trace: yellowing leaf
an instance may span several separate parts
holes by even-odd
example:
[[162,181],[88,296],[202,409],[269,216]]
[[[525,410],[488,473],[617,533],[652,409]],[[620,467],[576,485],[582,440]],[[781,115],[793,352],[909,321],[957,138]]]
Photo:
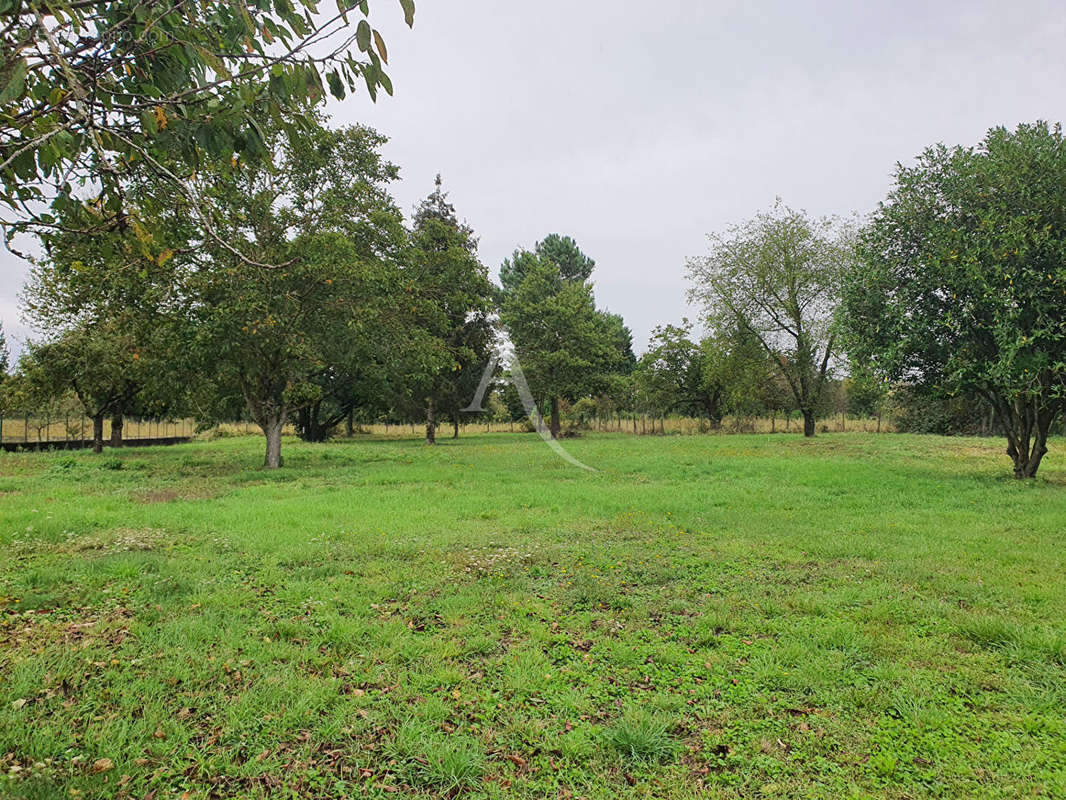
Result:
[[382,60],[387,64],[388,60],[387,49],[384,40],[378,31],[374,29],[373,34],[374,42],[377,50]]

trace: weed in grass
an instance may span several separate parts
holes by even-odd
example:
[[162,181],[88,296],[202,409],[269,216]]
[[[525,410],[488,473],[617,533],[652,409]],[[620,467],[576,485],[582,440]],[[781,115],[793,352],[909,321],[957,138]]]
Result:
[[625,760],[647,764],[658,764],[670,759],[677,751],[677,743],[671,732],[671,725],[666,719],[643,712],[631,712],[624,715],[605,731],[604,738],[606,743]]

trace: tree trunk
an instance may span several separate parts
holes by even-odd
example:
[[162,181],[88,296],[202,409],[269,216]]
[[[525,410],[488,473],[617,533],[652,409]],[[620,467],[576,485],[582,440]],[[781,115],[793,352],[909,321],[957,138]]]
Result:
[[1002,419],[1007,432],[1008,442],[1007,454],[1013,459],[1015,477],[1019,479],[1035,478],[1044,455],[1048,452],[1046,444],[1049,431],[1057,415],[1058,411],[1036,408],[1019,403],[1005,405],[1010,411],[1009,419]]
[[346,418],[346,434],[350,439],[354,434],[354,408],[349,408]]
[[93,452],[97,454],[101,453],[103,448],[103,432],[104,418],[103,414],[98,414],[92,417],[93,427]]
[[427,399],[426,414],[425,439],[426,445],[433,445],[436,443],[435,434],[436,425],[435,414],[435,399],[431,397]]
[[559,401],[559,397],[551,397],[551,404],[550,432],[553,439],[558,439],[561,433],[561,427]]
[[123,430],[124,419],[122,414],[114,414],[111,419],[111,428],[110,445],[117,448],[122,446],[123,440],[122,434]]
[[771,414],[771,433],[776,433],[776,409],[772,409]]
[[804,436],[809,438],[815,436],[815,418],[814,411],[810,409],[805,409],[801,412],[803,413],[804,427]]
[[258,423],[266,437],[266,450],[264,462],[264,467],[268,469],[277,469],[283,466],[283,459],[281,454],[282,434],[286,419],[286,409],[282,409],[268,413]]
[[460,426],[458,418],[454,418],[452,422],[453,422],[453,439],[459,439],[459,430]]

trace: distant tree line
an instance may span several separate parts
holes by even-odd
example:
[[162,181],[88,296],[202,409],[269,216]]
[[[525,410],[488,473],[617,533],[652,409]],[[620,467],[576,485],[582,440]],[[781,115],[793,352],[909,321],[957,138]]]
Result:
[[161,182],[139,174],[123,183],[128,225],[103,224],[109,212],[94,200],[64,205],[23,295],[27,315],[45,335],[30,344],[0,392],[7,407],[73,398],[92,420],[98,450],[107,419],[117,445],[125,416],[192,416],[204,424],[246,417],[265,434],[265,466],[281,466],[282,429],[290,422],[305,441],[320,441],[366,421],[419,422],[430,445],[443,424],[457,437],[488,366],[499,362],[483,416],[520,421],[528,417],[509,372],[520,364],[546,428],[556,438],[609,419],[693,417],[712,430],[758,418],[800,417],[805,436],[815,436],[818,419],[847,415],[891,420],[896,430],[1004,435],[1017,477],[1033,477],[1062,418],[1066,389],[1066,151],[1060,128],[1041,123],[991,131],[978,148],[929,148],[913,166],[897,168],[895,189],[865,223],[815,218],[782,204],[712,238],[708,254],[689,260],[690,298],[701,309],[699,319],[659,325],[639,359],[622,317],[596,305],[593,279],[596,264],[571,237],[552,234],[505,259],[496,285],[478,256],[477,237],[450,203],[440,180],[407,222],[389,192],[399,170],[380,155],[385,138],[362,125],[333,130],[313,114],[303,127],[265,126],[261,132],[269,158],[205,161],[190,181],[212,215],[209,235],[194,206]]

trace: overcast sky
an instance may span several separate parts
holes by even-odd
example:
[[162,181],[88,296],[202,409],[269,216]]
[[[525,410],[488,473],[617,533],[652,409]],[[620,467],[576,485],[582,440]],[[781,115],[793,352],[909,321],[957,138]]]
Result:
[[[869,213],[889,189],[893,167],[935,142],[974,144],[990,126],[1066,118],[1066,11],[1061,0],[898,0],[892,3],[817,0],[768,2],[553,0],[530,2],[418,0],[415,29],[404,27],[398,1],[377,0],[371,19],[387,38],[395,96],[372,105],[364,94],[331,105],[335,123],[367,123],[391,138],[385,154],[402,168],[395,194],[405,212],[432,189],[434,174],[441,172],[455,206],[480,237],[482,259],[495,275],[503,258],[552,232],[572,235],[598,265],[593,276],[598,304],[624,316],[641,351],[653,326],[696,314],[685,302],[684,260],[706,250],[706,234],[770,208],[776,196],[815,215]],[[25,273],[21,261],[0,253],[0,316],[11,339],[26,337],[15,300]]]

